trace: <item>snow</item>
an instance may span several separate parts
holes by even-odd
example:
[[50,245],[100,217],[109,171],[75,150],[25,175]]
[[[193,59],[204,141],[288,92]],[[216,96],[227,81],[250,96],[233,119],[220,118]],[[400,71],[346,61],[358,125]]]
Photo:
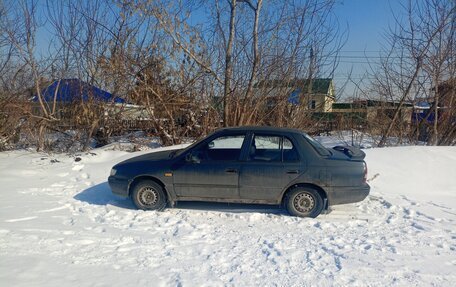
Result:
[[[341,131],[333,131],[329,133],[332,136],[313,136],[314,140],[315,139],[325,146],[332,147],[337,145],[346,146],[354,146],[364,148],[369,148],[376,147],[381,140],[381,136],[373,136],[367,133],[362,132],[357,130],[343,130]],[[386,146],[421,145],[425,145],[425,142],[416,141],[412,141],[406,138],[388,137],[386,142]]]
[[[360,203],[336,206],[328,213],[313,219],[292,218],[276,207],[251,205],[200,203],[179,203],[177,207],[160,212],[136,211],[130,201],[113,196],[106,181],[110,168],[119,161],[151,151],[128,152],[116,150],[113,145],[82,154],[76,156],[43,154],[24,150],[0,153],[0,286],[279,286],[409,286],[452,286],[456,280],[456,148],[418,146],[365,149],[372,191],[368,198]],[[185,147],[158,148],[153,151]]]

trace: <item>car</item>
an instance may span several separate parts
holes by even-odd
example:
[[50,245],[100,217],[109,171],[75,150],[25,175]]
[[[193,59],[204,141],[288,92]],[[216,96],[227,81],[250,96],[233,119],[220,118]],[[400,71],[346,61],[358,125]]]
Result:
[[184,149],[155,152],[135,157],[119,163],[112,168],[108,181],[113,193],[123,197],[130,197],[137,208],[144,210],[162,210],[168,206],[173,207],[177,201],[202,201],[278,205],[282,206],[292,215],[302,217],[316,217],[323,211],[334,205],[352,203],[362,201],[369,195],[370,187],[367,183],[367,166],[364,160],[365,154],[357,148],[340,146],[330,149],[323,146],[317,141],[302,131],[296,129],[267,127],[237,127],[220,129]]

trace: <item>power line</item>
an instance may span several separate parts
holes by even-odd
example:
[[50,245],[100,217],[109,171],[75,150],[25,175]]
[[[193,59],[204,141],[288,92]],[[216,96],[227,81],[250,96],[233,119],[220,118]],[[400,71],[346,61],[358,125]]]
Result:
[[374,64],[379,62],[360,61],[339,61],[339,63],[343,63],[358,64]]
[[412,59],[414,57],[404,56],[389,56],[385,57],[381,56],[348,56],[343,55],[339,56],[329,56],[327,57],[341,58],[345,58],[362,59],[379,59],[396,58],[408,58]]
[[363,50],[340,50],[341,53],[380,53],[385,51],[375,50],[367,50],[369,51]]
[[355,56],[341,55],[335,56],[331,55],[325,56],[324,55],[320,57],[323,58],[338,58],[357,59],[415,59],[415,57],[407,56]]

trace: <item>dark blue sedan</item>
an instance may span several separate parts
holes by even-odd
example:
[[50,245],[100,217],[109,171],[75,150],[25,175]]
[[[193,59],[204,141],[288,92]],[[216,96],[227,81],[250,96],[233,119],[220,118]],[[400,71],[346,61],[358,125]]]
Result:
[[329,150],[300,130],[268,127],[239,127],[221,129],[185,149],[152,153],[132,158],[114,166],[109,177],[109,184],[114,194],[131,198],[137,207],[144,210],[161,210],[168,206],[173,206],[176,201],[200,201],[250,203],[281,205],[287,209],[290,214],[303,217],[316,217],[325,209],[332,205],[351,203],[361,201],[369,194],[370,186],[366,183],[367,169],[363,152],[356,148],[339,146]]

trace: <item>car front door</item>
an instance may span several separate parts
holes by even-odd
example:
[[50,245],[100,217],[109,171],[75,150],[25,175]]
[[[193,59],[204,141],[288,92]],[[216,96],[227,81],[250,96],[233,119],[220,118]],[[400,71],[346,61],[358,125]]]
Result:
[[255,200],[260,202],[263,201],[276,201],[285,187],[303,172],[299,159],[299,155],[295,147],[290,139],[284,136],[278,135],[254,134],[249,146],[249,153],[247,157],[247,161],[243,162],[240,173],[239,185],[240,195],[241,199]]
[[243,143],[245,138],[245,134],[234,134],[232,135],[222,135],[195,147],[184,156],[185,158],[177,165],[173,171],[173,181],[175,194],[182,199],[197,199],[202,198],[211,199],[239,199],[239,182],[240,160]]

